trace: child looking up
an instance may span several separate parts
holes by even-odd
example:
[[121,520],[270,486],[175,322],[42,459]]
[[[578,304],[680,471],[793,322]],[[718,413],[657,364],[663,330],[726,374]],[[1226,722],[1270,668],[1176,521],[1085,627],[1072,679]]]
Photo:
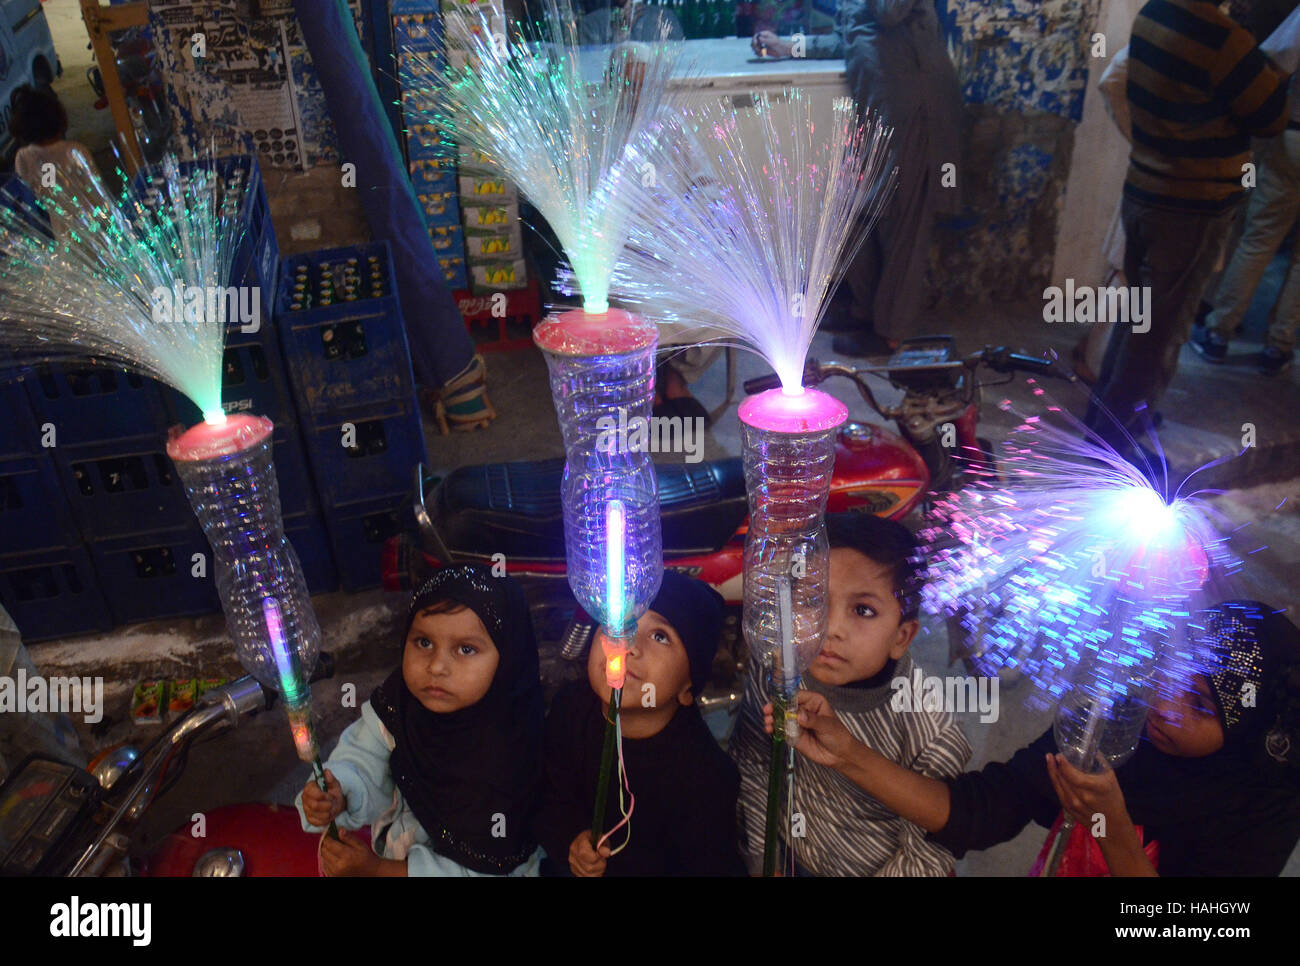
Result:
[[[634,804],[631,821],[598,850],[591,843],[591,826],[610,696],[601,646],[594,642],[588,659],[588,680],[569,683],[555,695],[547,721],[546,782],[537,834],[556,872],[581,876],[694,875],[743,875],[735,819],[738,778],[735,767],[718,746],[698,710],[695,700],[707,683],[723,626],[724,606],[721,596],[707,584],[667,570],[658,594],[638,623],[634,644],[628,653],[621,711],[624,762]],[[611,774],[603,831],[608,832],[621,820],[618,774]]]
[[[917,617],[922,576],[920,554],[914,536],[900,523],[863,513],[841,513],[826,517],[830,554],[827,633],[823,649],[804,677],[803,684],[844,727],[854,745],[866,746],[903,769],[937,778],[958,775],[972,751],[950,710],[893,710],[894,679],[911,680],[917,667],[907,652],[920,626]],[[828,876],[942,876],[951,873],[955,861],[944,848],[927,840],[924,831],[848,781],[828,762],[806,754],[806,743],[795,745],[806,756],[798,761],[791,813],[803,815],[803,835],[794,841],[795,861],[800,872]],[[764,729],[764,703],[758,672],[749,674],[740,720],[731,746],[742,773],[741,801],[748,843],[747,858],[751,873],[760,870],[763,851],[771,739]]]
[[401,664],[362,707],[362,718],[347,728],[326,764],[327,793],[309,779],[298,801],[305,829],[318,832],[334,818],[341,830],[371,825],[372,849],[342,831],[340,841],[322,838],[321,856],[325,875],[448,876],[536,875],[541,854],[529,835],[540,782],[543,706],[536,645],[527,602],[519,585],[509,577],[494,577],[485,567],[463,566],[440,570],[417,590],[408,609]]
[[1159,874],[1177,876],[1277,876],[1300,839],[1300,630],[1283,615],[1256,601],[1229,601],[1200,616],[1197,638],[1205,670],[1153,701],[1136,754],[1117,769],[1086,775],[1060,757],[1051,729],[1008,760],[943,780],[917,774],[854,742],[818,694],[799,694],[800,751],[825,764],[930,832],[931,839],[959,855],[1013,839],[1031,820],[1049,828],[1062,807],[1088,828],[1103,814],[1107,833],[1096,840],[1111,875],[1149,876],[1157,873],[1136,832],[1137,825],[1158,844]]

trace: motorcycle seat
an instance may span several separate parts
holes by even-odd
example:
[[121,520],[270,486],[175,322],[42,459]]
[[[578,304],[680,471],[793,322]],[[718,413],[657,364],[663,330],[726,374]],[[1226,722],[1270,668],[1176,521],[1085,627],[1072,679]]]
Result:
[[[560,496],[564,460],[552,460],[490,464],[457,468],[440,482],[431,511],[439,533],[451,553],[484,556],[499,553],[519,559],[547,560],[564,558],[563,520]],[[655,465],[660,501],[664,553],[678,556],[713,552],[723,547],[748,515],[743,470],[740,458],[699,463]]]

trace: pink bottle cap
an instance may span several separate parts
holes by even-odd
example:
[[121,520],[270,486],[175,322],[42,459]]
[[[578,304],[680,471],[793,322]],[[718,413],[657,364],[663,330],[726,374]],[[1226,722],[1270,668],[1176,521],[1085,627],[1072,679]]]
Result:
[[549,316],[534,329],[533,337],[536,345],[548,353],[571,356],[592,356],[628,353],[657,345],[658,330],[655,325],[621,309],[612,308],[603,313],[592,314],[580,309],[574,309]]
[[246,414],[230,415],[222,424],[213,425],[203,422],[169,438],[167,445],[167,453],[172,460],[178,462],[195,462],[230,456],[254,446],[272,435],[273,422],[265,417]]
[[741,421],[757,429],[794,434],[826,431],[841,425],[848,417],[848,407],[836,398],[817,390],[805,388],[799,395],[787,395],[783,389],[777,388],[747,398],[741,403],[738,413]]

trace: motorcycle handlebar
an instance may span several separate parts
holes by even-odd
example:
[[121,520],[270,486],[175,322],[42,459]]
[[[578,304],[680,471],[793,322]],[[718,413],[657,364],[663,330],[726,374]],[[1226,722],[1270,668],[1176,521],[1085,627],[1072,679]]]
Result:
[[985,350],[982,354],[982,361],[995,371],[1005,373],[1016,371],[1023,371],[1066,378],[1058,369],[1054,359],[1030,355],[1002,346]]
[[[1004,346],[987,348],[968,359],[963,365],[970,366],[982,364],[997,372],[1004,373],[1020,371],[1067,379],[1071,377],[1061,370],[1054,359],[1032,355]],[[809,359],[805,367],[802,383],[805,387],[816,386],[829,375],[836,374],[854,375],[855,373],[836,366],[824,369],[817,360]],[[743,384],[744,391],[748,396],[781,387],[781,379],[773,373],[768,375],[746,380]],[[896,367],[899,372],[911,371],[917,372],[932,368],[950,368],[961,363],[945,363],[941,366],[905,365]],[[867,370],[883,374],[891,371],[889,366]]]

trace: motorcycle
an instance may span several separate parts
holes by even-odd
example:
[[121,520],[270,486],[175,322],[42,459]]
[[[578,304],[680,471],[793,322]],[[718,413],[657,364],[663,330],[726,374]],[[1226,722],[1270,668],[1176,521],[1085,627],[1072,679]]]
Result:
[[[995,469],[990,444],[977,436],[981,386],[978,375],[982,368],[1004,375],[1003,385],[1019,372],[1073,379],[1054,360],[989,346],[965,358],[958,357],[952,336],[910,339],[883,365],[858,367],[808,360],[802,382],[811,388],[840,377],[853,383],[869,409],[897,426],[897,434],[877,424],[852,420],[838,430],[835,465],[827,506],[828,512],[854,511],[901,519],[942,492],[958,489],[972,473],[988,474]],[[581,657],[595,630],[594,623],[568,594],[560,496],[563,459],[464,466],[438,480],[418,467],[407,526],[384,545],[383,586],[407,591],[443,565],[462,563],[492,564],[521,579],[529,592],[546,670],[548,645],[556,641],[562,660]],[[744,654],[739,639],[739,611],[748,507],[740,457],[690,465],[656,464],[665,566],[712,584],[728,602],[729,616],[714,679],[734,680]],[[865,379],[882,378],[904,394],[896,405],[882,405]],[[780,386],[776,375],[746,381],[749,395]]]
[[[196,705],[169,725],[143,752],[123,744],[102,751],[86,769],[41,755],[28,755],[0,787],[0,875],[89,877],[125,875],[227,877],[250,875],[317,876],[319,835],[304,832],[295,808],[259,803],[238,804],[206,812],[204,836],[196,839],[187,825],[167,836],[141,864],[129,856],[133,838],[149,808],[181,779],[192,743],[237,728],[246,717],[271,709],[278,697],[247,675],[204,693]],[[333,676],[333,661],[323,652],[310,679],[314,681]]]

